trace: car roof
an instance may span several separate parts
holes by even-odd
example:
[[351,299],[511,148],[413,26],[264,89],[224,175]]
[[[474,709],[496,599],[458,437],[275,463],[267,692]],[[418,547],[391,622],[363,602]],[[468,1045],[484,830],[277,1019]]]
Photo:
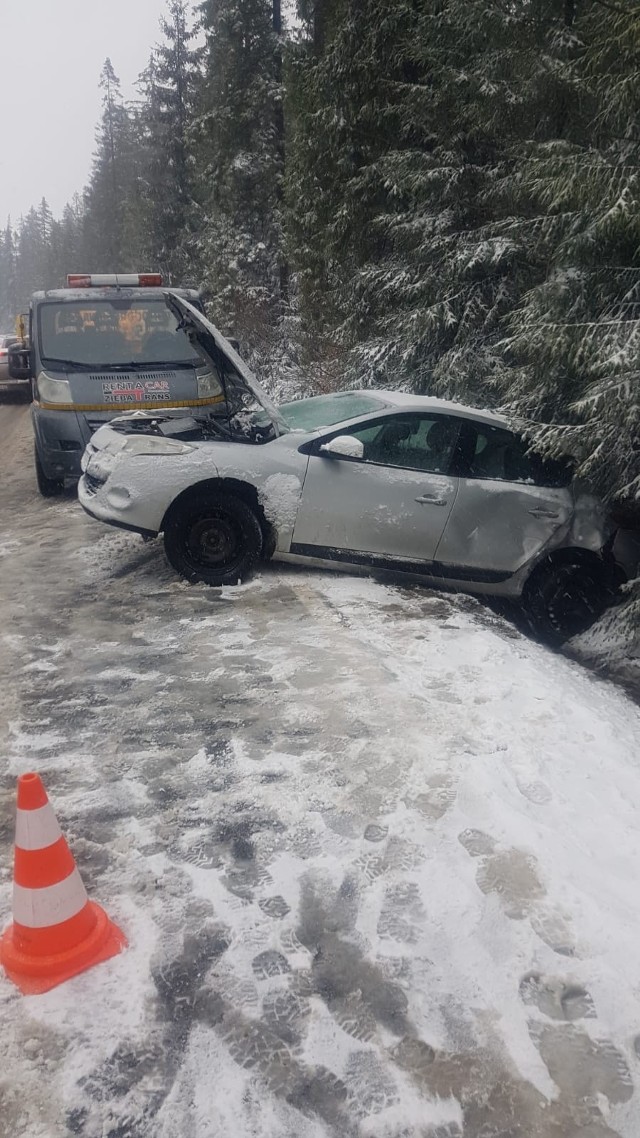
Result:
[[475,408],[452,401],[429,396],[416,395],[399,391],[373,388],[357,390],[357,394],[368,395],[374,398],[378,397],[386,403],[408,411],[432,411],[444,414],[468,417],[498,426],[509,426],[509,421],[504,415],[484,409]]

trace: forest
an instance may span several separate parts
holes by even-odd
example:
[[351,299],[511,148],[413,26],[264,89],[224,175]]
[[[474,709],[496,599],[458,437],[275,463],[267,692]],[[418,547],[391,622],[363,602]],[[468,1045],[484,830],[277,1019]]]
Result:
[[640,495],[640,193],[640,7],[624,0],[299,0],[288,22],[280,0],[170,0],[134,100],[125,100],[109,58],[101,73],[102,110],[89,182],[56,218],[44,199],[0,233],[0,323],[9,326],[35,289],[62,286],[67,272],[161,270],[169,283],[201,286],[213,321],[237,337],[262,377],[279,397],[357,385],[402,388],[500,408],[525,425],[534,444],[549,454],[570,453],[589,482],[624,517],[637,518]]

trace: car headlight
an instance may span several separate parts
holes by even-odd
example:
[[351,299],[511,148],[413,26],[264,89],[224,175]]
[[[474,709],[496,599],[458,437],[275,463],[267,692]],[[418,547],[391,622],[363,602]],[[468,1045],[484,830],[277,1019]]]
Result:
[[190,444],[171,439],[155,436],[143,436],[135,437],[129,436],[122,448],[122,452],[136,456],[149,455],[179,455],[197,449]]
[[37,379],[37,385],[39,396],[44,402],[53,403],[71,403],[73,402],[69,380],[55,379],[41,371]]
[[83,469],[84,473],[101,482],[105,482],[109,478],[116,460],[116,456],[105,451],[100,451],[89,456]]
[[199,398],[209,398],[221,395],[221,386],[219,377],[210,371],[197,374],[197,389]]

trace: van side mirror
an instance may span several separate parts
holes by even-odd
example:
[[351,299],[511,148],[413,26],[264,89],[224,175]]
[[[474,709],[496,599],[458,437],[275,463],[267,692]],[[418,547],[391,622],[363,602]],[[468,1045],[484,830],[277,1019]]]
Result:
[[320,446],[320,454],[328,456],[348,457],[358,459],[362,459],[364,455],[364,444],[358,439],[352,436],[346,435],[340,435]]
[[32,378],[32,372],[30,358],[30,349],[25,347],[20,344],[9,346],[8,353],[8,370],[10,378],[17,380],[28,380]]

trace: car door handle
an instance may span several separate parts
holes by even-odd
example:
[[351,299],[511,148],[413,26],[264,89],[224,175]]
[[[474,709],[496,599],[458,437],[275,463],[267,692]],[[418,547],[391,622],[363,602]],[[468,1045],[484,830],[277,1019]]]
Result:
[[427,504],[442,507],[446,506],[448,503],[448,499],[433,495],[423,494],[415,499],[416,502],[420,504]]
[[542,508],[533,508],[529,510],[530,515],[539,518],[555,520],[560,519],[560,513],[553,510]]

